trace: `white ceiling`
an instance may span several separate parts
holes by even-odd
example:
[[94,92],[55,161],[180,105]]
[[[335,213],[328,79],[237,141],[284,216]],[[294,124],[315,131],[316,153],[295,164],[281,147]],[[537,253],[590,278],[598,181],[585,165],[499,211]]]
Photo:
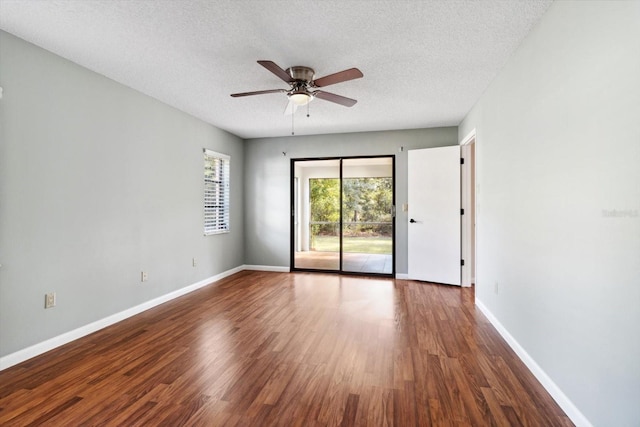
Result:
[[289,87],[259,64],[256,60],[272,60],[283,68],[295,65],[314,67],[317,78],[355,66],[362,71],[365,78],[329,86],[325,90],[359,100],[352,109],[317,99],[310,104],[311,118],[306,118],[306,108],[300,108],[295,116],[296,135],[453,126],[458,125],[518,45],[549,6],[552,0],[414,1],[407,0],[333,1],[305,0],[274,1],[266,0],[110,0],[74,1],[0,0],[0,28],[243,138],[291,135],[291,116],[282,115],[288,100],[281,93],[231,99],[230,93]]

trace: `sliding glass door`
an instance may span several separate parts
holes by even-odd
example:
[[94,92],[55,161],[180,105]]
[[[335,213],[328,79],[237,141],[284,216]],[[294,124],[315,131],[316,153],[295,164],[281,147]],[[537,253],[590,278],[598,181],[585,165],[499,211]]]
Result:
[[342,270],[349,272],[388,274],[393,273],[393,163],[390,157],[383,158],[343,159],[342,200]]
[[291,264],[293,270],[337,271],[347,273],[393,275],[394,269],[394,157],[389,156],[329,159],[292,159],[292,173]]
[[332,160],[295,161],[293,165],[294,179],[298,181],[296,192],[292,198],[295,202],[292,209],[295,227],[293,233],[295,244],[293,267],[299,269],[313,269],[329,271],[337,271],[341,269],[340,260],[340,159]]

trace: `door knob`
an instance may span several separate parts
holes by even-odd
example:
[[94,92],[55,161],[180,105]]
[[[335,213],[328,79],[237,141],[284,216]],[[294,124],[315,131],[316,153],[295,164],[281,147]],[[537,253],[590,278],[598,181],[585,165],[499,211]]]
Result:
[[412,220],[411,218],[409,222],[412,223],[416,223],[417,221],[412,218]]

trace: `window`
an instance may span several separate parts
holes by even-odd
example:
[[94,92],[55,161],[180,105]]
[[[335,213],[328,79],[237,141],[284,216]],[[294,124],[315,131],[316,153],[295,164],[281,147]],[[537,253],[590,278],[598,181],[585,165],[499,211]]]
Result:
[[204,234],[209,235],[229,232],[230,229],[229,224],[229,184],[230,156],[204,149]]

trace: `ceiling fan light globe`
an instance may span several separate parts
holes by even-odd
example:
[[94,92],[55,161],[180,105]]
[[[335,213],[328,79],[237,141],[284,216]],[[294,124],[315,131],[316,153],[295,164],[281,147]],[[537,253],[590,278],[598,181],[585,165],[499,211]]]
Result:
[[311,96],[305,93],[296,93],[289,95],[289,99],[295,104],[299,106],[305,105],[309,103],[312,99]]

